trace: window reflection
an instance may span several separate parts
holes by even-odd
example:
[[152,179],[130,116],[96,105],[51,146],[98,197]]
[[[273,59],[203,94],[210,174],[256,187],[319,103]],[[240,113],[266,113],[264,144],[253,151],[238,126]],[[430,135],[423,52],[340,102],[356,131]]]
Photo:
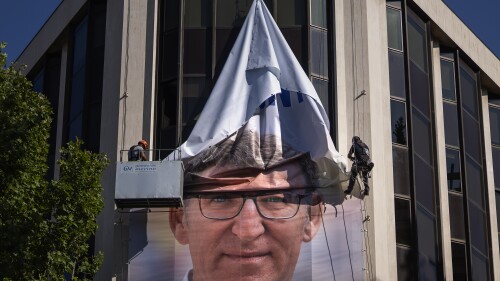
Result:
[[326,0],[311,0],[311,24],[316,26],[325,28],[327,27],[326,12]]
[[454,103],[443,101],[444,128],[445,130],[445,141],[446,145],[450,145],[456,147],[460,147],[459,130],[459,126],[458,128],[459,123],[458,118],[457,105]]
[[388,44],[389,48],[391,48],[402,51],[402,39],[401,16],[401,11],[397,9],[389,8],[388,6],[387,11],[387,20]]
[[390,92],[391,96],[397,97],[402,99],[406,99],[405,76],[404,57],[403,53],[394,51],[389,49],[389,68],[390,88]]
[[391,120],[392,142],[395,143],[405,145],[407,144],[407,137],[406,114],[406,103],[394,100],[391,100]]
[[311,41],[310,45],[311,61],[311,73],[324,77],[328,77],[328,52],[327,48],[328,44],[328,40],[327,31],[315,28],[311,28]]
[[460,158],[459,151],[452,149],[447,148],[446,151],[447,176],[448,190],[459,192],[461,192],[461,183]]
[[441,59],[441,74],[442,94],[443,98],[455,101],[456,99],[455,92],[454,63],[450,61]]
[[421,20],[416,18],[413,16],[408,18],[408,31],[409,51],[409,55],[411,60],[423,71],[427,73],[427,60],[426,53],[427,47],[425,33],[426,35],[424,24]]
[[450,220],[450,230],[451,238],[456,240],[465,241],[466,237],[465,236],[465,224],[463,194],[459,193],[449,192],[448,195],[449,200]]
[[452,242],[452,253],[453,275],[453,280],[456,281],[466,281],[467,279],[467,270],[466,255],[465,244],[454,242]]
[[392,154],[393,152],[393,167],[394,189],[394,193],[402,195],[410,196],[410,182],[409,165],[409,161],[408,148],[395,145],[393,145]]
[[490,123],[491,141],[493,145],[497,145],[500,146],[500,108],[489,106]]

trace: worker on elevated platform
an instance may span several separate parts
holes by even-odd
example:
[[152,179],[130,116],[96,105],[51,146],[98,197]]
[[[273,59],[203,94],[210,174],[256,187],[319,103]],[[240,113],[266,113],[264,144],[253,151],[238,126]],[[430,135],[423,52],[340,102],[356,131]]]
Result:
[[128,160],[131,161],[146,161],[148,160],[146,155],[144,151],[148,149],[148,144],[146,140],[140,140],[137,145],[130,147],[128,154]]
[[370,158],[369,147],[357,136],[352,137],[352,145],[350,149],[348,154],[348,158],[353,161],[353,165],[352,165],[348,188],[344,192],[349,195],[352,192],[358,173],[361,173],[365,189],[364,190],[364,194],[365,196],[369,195],[369,191],[368,178],[369,174],[373,168],[374,164]]

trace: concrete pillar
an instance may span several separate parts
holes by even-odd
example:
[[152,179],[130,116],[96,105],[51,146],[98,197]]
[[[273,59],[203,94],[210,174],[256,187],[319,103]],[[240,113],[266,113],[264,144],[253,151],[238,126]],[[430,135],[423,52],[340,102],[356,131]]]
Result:
[[436,130],[436,143],[437,165],[437,169],[439,185],[439,191],[441,224],[442,248],[441,250],[443,254],[443,269],[446,280],[452,280],[453,276],[452,255],[451,248],[450,219],[447,180],[446,155],[444,121],[442,95],[441,73],[440,54],[440,47],[438,41],[432,41],[432,63],[434,102],[433,100],[435,113],[434,115]]

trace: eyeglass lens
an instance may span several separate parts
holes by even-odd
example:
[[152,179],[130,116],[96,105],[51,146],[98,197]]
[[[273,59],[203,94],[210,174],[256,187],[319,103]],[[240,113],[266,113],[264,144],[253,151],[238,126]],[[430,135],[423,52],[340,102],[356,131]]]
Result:
[[298,211],[300,200],[300,195],[280,192],[278,193],[266,194],[255,196],[244,196],[240,194],[233,194],[229,193],[221,194],[207,194],[199,195],[200,203],[200,208],[204,217],[215,219],[227,219],[232,218],[238,215],[242,208],[246,199],[250,199],[254,200],[260,214],[266,218],[279,219],[284,219],[293,217]]

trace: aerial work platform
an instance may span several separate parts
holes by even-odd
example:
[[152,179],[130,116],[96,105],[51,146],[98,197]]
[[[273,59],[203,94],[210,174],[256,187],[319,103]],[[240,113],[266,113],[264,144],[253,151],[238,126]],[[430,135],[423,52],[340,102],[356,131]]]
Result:
[[165,161],[135,161],[121,162],[117,163],[115,193],[115,203],[118,208],[148,208],[159,207],[179,207],[183,206],[182,196],[183,194],[183,188],[184,170],[182,161],[174,160],[176,161],[163,160]]

